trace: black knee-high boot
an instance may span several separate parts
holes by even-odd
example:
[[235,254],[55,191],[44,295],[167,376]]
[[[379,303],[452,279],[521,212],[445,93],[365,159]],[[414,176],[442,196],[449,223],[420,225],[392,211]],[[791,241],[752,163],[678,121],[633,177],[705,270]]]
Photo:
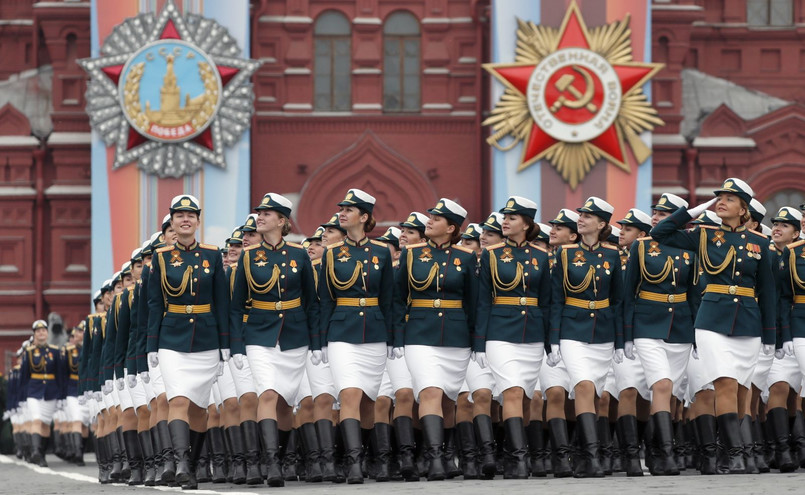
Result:
[[554,418],[548,421],[551,447],[552,449],[552,459],[553,473],[555,478],[562,478],[571,476],[573,472],[570,465],[570,458],[571,450],[568,433],[568,425],[566,420],[561,418]]
[[495,437],[491,417],[487,415],[476,415],[473,420],[479,449],[479,463],[481,471],[484,477],[488,479],[494,478],[497,468],[495,455],[496,451],[495,446]]
[[127,454],[129,459],[130,475],[127,481],[128,485],[134,486],[143,484],[143,453],[139,441],[136,430],[128,430],[122,432]]
[[795,416],[790,418],[790,424],[791,440],[790,444],[792,453],[792,458],[798,461],[799,466],[805,468],[805,417],[802,411],[796,411]]
[[468,421],[456,423],[456,428],[459,437],[461,465],[464,480],[479,478],[478,468],[476,463],[476,459],[478,455],[478,449],[475,436],[475,432],[473,424]]
[[415,437],[412,418],[401,416],[394,419],[394,428],[396,437],[398,452],[398,457],[400,464],[400,471],[403,477],[407,481],[419,480],[415,458]]
[[165,484],[172,484],[175,480],[176,464],[172,440],[167,420],[163,420],[158,422],[156,426],[162,446],[162,461],[163,465],[161,473],[161,481]]
[[740,421],[739,429],[743,447],[743,453],[746,469],[746,474],[759,474],[759,470],[755,462],[755,458],[753,450],[751,416],[745,414]]
[[99,482],[102,484],[107,484],[111,483],[111,479],[110,475],[111,469],[111,456],[108,444],[108,440],[107,436],[96,437],[97,448],[96,449],[97,460],[99,469]]
[[143,484],[146,486],[155,486],[155,467],[154,450],[152,438],[152,433],[150,430],[146,430],[138,433],[139,440],[142,451],[144,462],[144,471]]
[[526,457],[528,453],[525,438],[525,432],[522,418],[513,417],[504,421],[507,460],[508,468],[504,475],[504,479],[527,479],[529,474],[526,462]]
[[229,438],[232,452],[232,461],[231,470],[232,482],[236,484],[243,484],[246,482],[245,459],[245,452],[243,434],[240,425],[228,427],[225,432]]
[[[189,472],[187,481],[182,484],[182,490],[194,490],[198,488],[198,482],[196,476],[197,467],[200,457],[203,452],[203,448],[206,438],[206,431],[202,432],[191,430],[189,430]],[[177,468],[177,479],[178,477],[178,466]]]
[[675,460],[678,470],[681,472],[686,470],[685,459],[684,460],[685,452],[685,442],[684,421],[672,421],[674,435],[673,448]]
[[617,433],[622,453],[622,465],[628,477],[638,477],[643,476],[643,472],[640,460],[640,442],[638,432],[638,422],[636,416],[632,415],[625,415],[618,418],[617,423]]
[[604,473],[599,462],[599,455],[600,443],[597,436],[596,419],[596,413],[582,413],[577,416],[577,434],[579,435],[580,455],[584,462],[578,463],[574,471],[574,477],[580,478],[595,477],[603,477]]
[[299,451],[299,431],[295,428],[287,432],[280,431],[280,443],[281,457],[283,476],[285,481],[297,481],[299,477],[297,466],[300,460]]
[[743,444],[741,439],[739,421],[737,413],[727,413],[717,416],[718,429],[718,433],[727,451],[729,458],[729,474],[745,474],[746,468],[743,456]]
[[463,474],[459,466],[456,462],[457,453],[456,450],[456,431],[454,426],[453,428],[444,428],[444,442],[443,457],[445,466],[446,478],[448,479],[452,479]]
[[421,422],[423,427],[425,455],[426,462],[429,464],[428,471],[428,481],[433,481],[444,480],[446,476],[443,460],[442,450],[444,437],[443,422],[443,418],[437,415],[426,415],[421,418]]
[[765,473],[771,471],[765,457],[765,446],[763,434],[763,428],[760,419],[754,419],[751,424],[752,431],[753,453],[755,457],[755,462],[760,473]]
[[609,423],[609,419],[605,417],[599,417],[596,422],[597,432],[600,444],[600,462],[605,475],[612,475],[612,461],[613,453],[612,438]]
[[113,431],[106,435],[111,456],[111,463],[110,479],[114,482],[118,482],[122,480],[122,457],[123,459],[122,449],[116,431]]
[[304,454],[305,470],[305,482],[321,482],[323,478],[320,461],[322,455],[317,434],[315,423],[305,423],[299,427],[301,436]]
[[526,429],[531,467],[530,472],[531,476],[536,477],[543,477],[547,476],[546,463],[547,458],[546,454],[544,434],[542,421],[537,421],[531,420]]
[[768,423],[770,423],[775,442],[775,458],[777,469],[784,473],[795,471],[798,468],[791,455],[789,445],[789,436],[790,438],[788,413],[787,409],[782,407],[769,409],[766,414]]
[[41,467],[48,467],[46,459],[46,451],[49,437],[44,437],[36,433],[32,434],[32,443],[31,450],[32,448],[31,463],[39,465]]
[[700,473],[704,475],[714,475],[717,471],[717,449],[716,420],[713,415],[701,415],[694,419],[700,440],[699,453],[700,464],[699,469]]
[[266,481],[269,486],[276,487],[280,487],[284,486],[284,480],[281,468],[279,432],[276,420],[270,419],[264,419],[259,422],[260,435],[264,450],[264,456],[267,468],[267,477]]
[[201,451],[195,466],[196,479],[198,483],[207,483],[211,481],[211,476],[209,466],[210,457],[209,456],[209,437],[207,437],[201,447]]
[[163,486],[167,483],[162,480],[162,474],[164,470],[163,445],[159,431],[156,425],[150,429],[152,442],[154,450],[155,486]]
[[345,456],[345,464],[347,483],[352,484],[362,484],[364,480],[363,473],[361,467],[361,461],[363,449],[362,433],[360,423],[357,419],[349,418],[341,421],[340,426],[344,444]]
[[323,481],[332,482],[336,480],[335,464],[334,457],[334,448],[333,425],[330,420],[323,419],[316,421],[315,426],[320,452],[319,461]]
[[84,444],[83,439],[80,432],[73,432],[69,434],[69,435],[73,448],[73,462],[78,466],[84,466]]
[[180,420],[173,420],[168,423],[171,441],[174,453],[176,466],[175,481],[181,485],[186,484],[190,479],[192,473],[190,457],[190,428],[187,422]]
[[226,468],[225,464],[226,456],[226,446],[222,427],[209,428],[207,434],[208,442],[208,446],[210,453],[211,481],[214,483],[222,483],[226,482]]
[[117,435],[119,446],[120,444],[121,460],[121,471],[120,480],[125,483],[130,477],[131,475],[131,467],[129,461],[129,455],[127,451],[123,433],[122,427],[118,427],[115,431]]
[[246,484],[251,485],[262,484],[263,480],[260,470],[260,439],[258,435],[258,427],[255,421],[248,420],[242,422],[241,426],[246,454],[245,458],[246,474]]
[[392,429],[390,424],[386,423],[376,423],[374,427],[374,447],[376,471],[374,479],[378,482],[385,482],[391,479],[389,470],[391,458],[391,439]]
[[654,433],[656,449],[653,458],[653,462],[651,470],[651,475],[662,476],[677,475],[680,473],[674,456],[673,445],[673,425],[670,412],[656,412],[652,417],[654,424]]

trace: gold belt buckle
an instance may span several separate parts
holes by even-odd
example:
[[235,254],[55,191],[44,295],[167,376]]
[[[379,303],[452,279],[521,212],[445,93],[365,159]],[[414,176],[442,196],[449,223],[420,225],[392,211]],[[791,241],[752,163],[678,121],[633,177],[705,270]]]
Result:
[[193,305],[186,305],[185,308],[185,313],[188,314],[192,314],[193,312]]
[[668,303],[674,303],[675,301],[675,295],[673,294],[669,294],[667,298]]
[[737,292],[738,287],[734,285],[730,285],[732,286],[729,286],[728,291],[730,295],[735,295]]
[[525,297],[520,297],[519,301],[519,305],[524,306],[526,306],[527,302],[527,298]]
[[440,308],[441,306],[441,299],[435,299],[433,302],[433,307],[436,308]]
[[279,311],[282,310],[282,301],[279,301],[275,303],[275,310]]
[[588,308],[592,310],[596,308],[596,301],[589,301],[588,306]]
[[366,305],[366,299],[364,298],[360,298],[358,302],[359,306],[361,307],[365,307]]

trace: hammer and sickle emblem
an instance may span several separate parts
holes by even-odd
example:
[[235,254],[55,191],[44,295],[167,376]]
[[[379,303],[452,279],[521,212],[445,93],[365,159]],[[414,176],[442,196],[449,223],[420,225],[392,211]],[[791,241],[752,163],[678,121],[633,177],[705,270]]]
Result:
[[584,68],[574,64],[571,68],[583,77],[585,84],[585,90],[583,94],[571,84],[575,81],[575,76],[571,74],[566,74],[560,77],[554,84],[557,89],[562,93],[566,91],[576,98],[574,100],[568,99],[564,95],[560,95],[550,108],[551,112],[555,113],[565,106],[572,109],[576,109],[585,108],[592,113],[595,113],[599,108],[591,102],[594,95],[594,86],[591,74]]

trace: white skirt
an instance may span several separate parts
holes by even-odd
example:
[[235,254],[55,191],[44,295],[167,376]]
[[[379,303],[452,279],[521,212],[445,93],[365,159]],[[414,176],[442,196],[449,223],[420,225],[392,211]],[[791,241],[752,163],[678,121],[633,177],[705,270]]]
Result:
[[56,400],[48,400],[31,398],[27,398],[26,402],[28,406],[29,418],[34,421],[40,421],[46,424],[50,424],[56,411]]
[[[547,398],[544,393],[549,389],[555,387],[559,387],[570,393],[570,379],[563,359],[559,359],[561,360],[553,367],[547,365],[547,363],[540,368],[539,375],[539,380],[542,392],[543,392],[543,398]],[[547,350],[543,356],[543,362],[545,362],[547,358]]]
[[609,394],[613,399],[618,400],[619,398],[619,390],[617,385],[617,381],[616,374],[614,368],[614,362],[608,371],[606,376],[604,388],[604,392]]
[[472,358],[467,365],[466,377],[465,378],[470,394],[471,395],[477,391],[485,389],[492,391],[495,389],[495,380],[489,367],[485,368],[481,368]]
[[[386,397],[394,399],[394,392],[391,380],[388,371],[388,366],[384,369],[378,394],[379,397]],[[389,361],[387,358],[387,364]]]
[[386,367],[391,383],[393,393],[395,394],[402,389],[412,389],[413,386],[411,374],[408,368],[405,356],[400,357],[402,358],[388,359],[387,358]]
[[110,394],[106,394],[102,393],[103,409],[107,409],[108,410],[114,407],[115,407],[114,395],[113,392],[108,393]]
[[215,349],[207,351],[188,353],[183,353],[167,349],[159,349],[158,355],[168,401],[175,397],[185,397],[198,406],[205,409],[208,407],[210,390],[217,375],[219,359],[219,350]]
[[783,359],[774,359],[770,370],[768,374],[767,389],[779,382],[787,382],[791,388],[798,392],[802,382],[802,375],[799,365],[795,356],[790,356],[786,355]]
[[328,356],[336,391],[340,396],[340,392],[348,388],[360,388],[373,402],[377,398],[386,361],[387,350],[384,342],[357,344],[352,344],[344,342],[328,342]]
[[525,394],[529,399],[533,397],[533,392],[538,389],[539,374],[544,352],[544,344],[540,343],[517,344],[508,342],[491,340],[486,342],[486,352],[490,370],[498,387],[502,392],[515,386],[523,389]]
[[794,346],[794,354],[799,364],[800,370],[805,376],[805,338],[794,338],[792,342]]
[[774,355],[765,355],[761,350],[758,354],[758,360],[752,376],[751,383],[753,385],[762,391],[767,391],[773,382],[769,382],[769,373],[772,367],[773,361],[775,361]]
[[[217,377],[216,386],[221,404],[230,399],[237,399],[238,396],[231,370],[231,366],[225,365],[223,368],[223,374]],[[232,362],[231,358],[229,362]]]
[[614,343],[591,344],[574,340],[562,339],[560,343],[560,350],[569,374],[571,387],[569,398],[575,398],[575,386],[584,381],[591,381],[595,388],[596,394],[600,397],[604,390],[607,374],[611,365],[614,348]]
[[273,390],[283,398],[287,404],[293,406],[304,373],[308,350],[307,346],[297,348],[289,350],[282,350],[278,344],[275,348],[256,345],[246,345],[246,353],[250,358],[251,370],[255,383],[258,396],[268,390]]
[[323,394],[327,394],[333,397],[337,401],[338,397],[333,376],[329,362],[315,365],[308,359],[305,364],[307,374],[312,397],[314,400],[319,396]]
[[[298,388],[296,396],[294,400],[293,407],[298,407],[301,403],[306,397],[312,397],[312,393],[310,385],[310,381],[308,376],[306,366],[303,372],[303,376]],[[306,365],[310,358],[310,351],[305,359],[307,360]]]
[[89,425],[89,410],[86,404],[82,406],[79,402],[78,397],[72,396],[66,396],[66,409],[68,421],[73,422],[79,421],[84,425]]
[[406,360],[411,374],[415,397],[418,402],[422,390],[429,387],[435,387],[441,389],[450,400],[456,400],[466,376],[471,352],[471,348],[443,347],[416,345],[405,345]]
[[159,366],[152,367],[149,361],[148,365],[149,371],[149,382],[151,386],[154,396],[157,397],[166,392],[161,370]]
[[[146,392],[142,382],[138,377],[135,387],[130,388],[126,382],[124,390],[118,392],[121,399],[121,410],[125,410],[131,407],[136,409],[147,404],[146,397]],[[128,371],[124,369],[124,380],[128,375]]]
[[691,353],[692,344],[682,343],[669,343],[659,339],[638,338],[634,340],[635,352],[639,354],[639,358],[643,368],[646,382],[649,388],[659,381],[668,378],[672,383],[674,397],[682,395],[683,379]]
[[687,400],[692,403],[695,399],[695,395],[699,392],[705,390],[713,390],[714,388],[711,380],[708,383],[706,369],[701,359],[702,358],[697,359],[693,357],[693,350],[691,347],[691,353],[686,370],[688,385],[688,393]]
[[238,397],[239,398],[246,394],[251,393],[257,394],[257,390],[251,369],[248,357],[244,354],[242,362],[243,364],[241,369],[237,369],[232,359],[229,360],[229,365],[236,392]]
[[724,377],[736,379],[738,384],[748,388],[751,384],[751,380],[761,346],[761,337],[731,337],[707,330],[695,329],[695,335],[699,357],[703,364],[707,381],[712,382],[719,378]]

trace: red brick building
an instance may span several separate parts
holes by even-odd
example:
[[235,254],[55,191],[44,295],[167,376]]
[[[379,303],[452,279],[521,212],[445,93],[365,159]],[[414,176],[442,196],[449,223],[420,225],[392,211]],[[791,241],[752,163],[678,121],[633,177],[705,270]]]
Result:
[[[268,190],[296,191],[298,233],[309,233],[330,214],[347,187],[362,187],[377,194],[377,218],[390,224],[445,195],[459,200],[476,220],[489,212],[489,155],[480,123],[489,104],[489,78],[479,66],[489,58],[489,0],[252,0],[251,56],[264,62],[254,79],[256,112],[252,129],[252,201]],[[0,4],[0,308],[0,350],[13,350],[29,333],[31,321],[58,312],[69,327],[88,311],[90,295],[90,137],[84,98],[86,76],[74,60],[90,55],[90,2],[3,0]],[[782,204],[800,204],[805,171],[801,166],[805,137],[802,76],[805,72],[805,51],[800,40],[805,22],[805,0],[653,0],[653,59],[668,65],[653,81],[653,100],[666,124],[654,134],[654,195],[670,190],[697,203],[729,174],[746,178],[770,209]]]

